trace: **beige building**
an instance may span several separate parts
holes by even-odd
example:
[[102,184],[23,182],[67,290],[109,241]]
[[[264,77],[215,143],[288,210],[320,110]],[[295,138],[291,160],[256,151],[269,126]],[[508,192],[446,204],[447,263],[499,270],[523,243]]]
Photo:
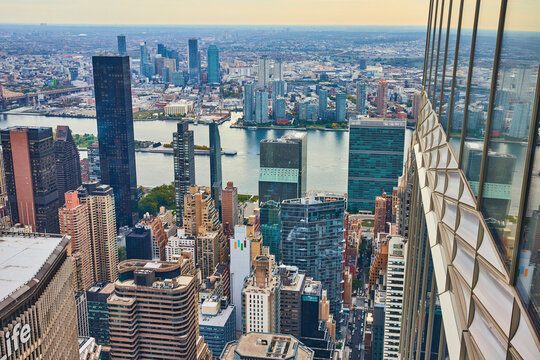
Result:
[[166,115],[180,115],[184,116],[193,111],[194,105],[193,101],[181,100],[178,102],[169,104],[164,107],[164,111]]
[[78,190],[81,203],[87,204],[89,209],[94,266],[95,278],[96,281],[114,282],[117,278],[118,271],[117,268],[118,263],[117,232],[113,189],[108,185],[103,185],[96,181],[83,184]]
[[34,233],[30,234],[2,234],[0,238],[0,316],[0,358],[12,360],[39,359],[79,359],[75,300],[73,296],[73,279],[71,258],[66,254],[70,239],[66,236]]
[[242,292],[243,333],[258,332],[274,332],[279,333],[279,315],[280,317],[279,304],[280,278],[275,272],[272,256],[264,256],[260,255],[252,262],[253,266],[253,273],[245,282]]
[[238,340],[227,344],[220,357],[223,360],[250,360],[255,359],[259,360],[272,359],[295,360],[312,360],[314,357],[314,351],[304,345],[293,336],[271,333],[249,333],[244,335]]
[[207,232],[203,225],[199,231],[196,242],[197,242],[198,263],[201,270],[201,274],[203,279],[213,274],[215,268],[219,263],[219,234],[216,232]]

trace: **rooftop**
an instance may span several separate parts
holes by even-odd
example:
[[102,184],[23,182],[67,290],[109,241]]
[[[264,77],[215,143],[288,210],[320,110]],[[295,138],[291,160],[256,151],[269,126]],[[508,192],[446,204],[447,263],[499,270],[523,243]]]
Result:
[[239,340],[228,344],[224,350],[221,357],[222,360],[235,360],[235,351],[240,357],[240,359],[250,358],[263,359],[282,359],[309,360],[313,359],[314,351],[299,342],[295,337],[288,335],[265,333],[256,333],[252,332],[242,336]]
[[362,118],[360,119],[351,119],[349,122],[351,128],[356,127],[385,127],[406,128],[406,121],[393,119],[389,120],[390,119],[374,118]]
[[199,326],[207,326],[220,327],[224,327],[227,321],[230,317],[235,307],[234,305],[230,305],[226,308],[222,309],[215,315],[203,315],[202,304],[199,304]]
[[38,234],[33,233],[29,234],[0,234],[0,301],[4,300],[11,294],[31,281],[36,278],[40,280],[39,272],[47,262],[52,263],[50,259],[58,248],[59,252],[65,245],[61,244],[65,236]]

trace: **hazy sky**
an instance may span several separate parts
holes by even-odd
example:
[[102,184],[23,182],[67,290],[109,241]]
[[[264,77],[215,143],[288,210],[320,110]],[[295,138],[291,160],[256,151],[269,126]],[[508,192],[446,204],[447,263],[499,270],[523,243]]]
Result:
[[426,26],[429,0],[0,0],[0,22],[35,23],[88,24],[246,24],[261,25],[265,24],[282,25],[421,25]]

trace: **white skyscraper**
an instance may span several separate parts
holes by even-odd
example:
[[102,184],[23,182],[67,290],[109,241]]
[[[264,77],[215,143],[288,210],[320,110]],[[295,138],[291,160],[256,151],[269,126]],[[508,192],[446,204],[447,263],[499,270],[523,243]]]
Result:
[[270,85],[271,63],[270,59],[266,58],[267,57],[263,57],[258,59],[257,85],[258,88],[266,88]]
[[397,359],[398,355],[401,329],[401,321],[403,301],[403,296],[405,269],[406,247],[403,237],[399,236],[390,236],[388,242],[388,261],[387,272],[384,332],[383,359]]
[[247,229],[245,226],[237,225],[234,229],[234,236],[230,240],[230,258],[231,262],[230,269],[230,287],[232,304],[234,304],[238,310],[236,313],[236,331],[242,331],[242,313],[240,310],[242,306],[242,290],[244,286],[244,280],[250,276],[251,270],[251,243],[247,236]]

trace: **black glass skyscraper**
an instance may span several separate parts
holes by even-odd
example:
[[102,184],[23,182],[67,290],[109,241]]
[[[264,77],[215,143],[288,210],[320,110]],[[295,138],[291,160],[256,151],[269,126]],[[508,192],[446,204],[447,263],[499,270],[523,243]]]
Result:
[[126,37],[125,35],[119,35],[117,36],[118,50],[118,54],[121,55],[125,55],[127,54]]
[[77,189],[81,184],[80,158],[78,150],[73,138],[70,128],[67,126],[58,126],[56,132],[56,137],[54,143],[54,150],[56,165],[57,186],[59,199],[59,204],[64,204],[64,192]]
[[212,196],[214,200],[217,209],[221,209],[221,203],[222,177],[221,154],[221,144],[219,130],[217,123],[211,123],[209,126],[210,148],[210,165],[211,187]]
[[189,82],[192,84],[198,84],[200,80],[200,59],[198,47],[198,38],[190,38],[188,41],[188,54],[189,76]]
[[193,131],[188,129],[188,121],[182,121],[177,124],[177,131],[173,135],[174,159],[175,195],[177,222],[177,226],[182,226],[184,199],[184,196],[189,193],[189,187],[195,184],[194,144]]
[[94,83],[100,162],[102,183],[112,186],[114,190],[117,224],[119,226],[133,226],[137,217],[136,205],[137,193],[132,106],[129,56],[94,56],[92,59],[93,63]]

